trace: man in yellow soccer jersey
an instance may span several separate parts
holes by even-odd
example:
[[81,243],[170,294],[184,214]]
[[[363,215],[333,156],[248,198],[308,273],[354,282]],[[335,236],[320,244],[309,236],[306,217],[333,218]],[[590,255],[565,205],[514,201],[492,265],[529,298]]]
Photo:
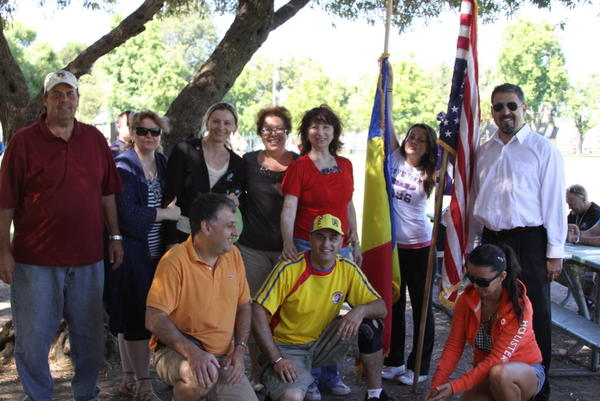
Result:
[[[358,266],[351,260],[340,256],[338,252],[343,242],[342,222],[334,215],[326,214],[317,217],[313,222],[310,238],[311,250],[292,259],[283,261],[275,266],[254,299],[252,325],[254,335],[262,351],[263,365],[269,365],[263,374],[262,381],[270,398],[281,401],[302,400],[312,380],[311,368],[340,363],[358,336],[358,344],[367,379],[367,391],[366,400],[391,400],[382,389],[380,372],[383,360],[381,334],[383,326],[380,320],[387,314],[385,304]],[[340,318],[339,313],[344,302],[348,302],[353,308]]]

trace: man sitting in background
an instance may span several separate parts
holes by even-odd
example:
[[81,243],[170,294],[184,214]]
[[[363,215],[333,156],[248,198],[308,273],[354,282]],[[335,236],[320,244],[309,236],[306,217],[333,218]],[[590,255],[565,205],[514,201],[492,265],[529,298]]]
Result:
[[600,222],[600,206],[592,202],[587,199],[587,192],[583,186],[576,184],[567,188],[566,195],[566,201],[570,210],[568,217],[568,224],[574,224],[582,231],[588,230]]

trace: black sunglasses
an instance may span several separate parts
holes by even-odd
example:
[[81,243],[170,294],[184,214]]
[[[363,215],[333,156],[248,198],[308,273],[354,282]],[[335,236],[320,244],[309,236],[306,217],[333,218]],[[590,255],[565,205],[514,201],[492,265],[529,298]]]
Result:
[[467,272],[465,276],[470,282],[482,288],[488,288],[492,281],[499,277],[504,270],[502,270],[494,277],[490,279],[480,278],[481,277],[476,277]]
[[493,109],[495,112],[499,112],[503,110],[505,106],[511,111],[515,111],[520,106],[515,102],[512,101],[505,104],[503,103],[497,103],[492,105]]
[[586,197],[586,193],[585,195],[579,188],[574,186],[570,186],[567,190],[568,193],[574,194]]
[[135,133],[140,136],[146,136],[150,132],[151,136],[156,137],[160,136],[162,132],[161,128],[154,128],[136,127],[135,129]]

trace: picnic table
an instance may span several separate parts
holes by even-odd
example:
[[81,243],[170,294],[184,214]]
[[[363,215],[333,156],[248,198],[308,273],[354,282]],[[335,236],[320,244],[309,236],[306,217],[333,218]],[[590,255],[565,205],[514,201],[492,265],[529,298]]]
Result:
[[[600,247],[594,247],[582,245],[566,244],[563,271],[564,280],[578,307],[578,314],[568,310],[559,304],[552,303],[552,320],[554,325],[567,332],[592,348],[591,372],[597,373],[599,368],[600,342],[600,290],[597,284],[600,279]],[[592,287],[583,285],[585,274],[591,273]],[[561,375],[568,374],[579,375],[579,371],[571,370],[569,372],[562,372]]]

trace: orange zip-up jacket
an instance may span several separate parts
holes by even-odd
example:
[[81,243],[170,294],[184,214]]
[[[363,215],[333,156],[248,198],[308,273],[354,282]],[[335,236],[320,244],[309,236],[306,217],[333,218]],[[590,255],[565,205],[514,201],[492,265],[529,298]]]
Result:
[[[525,294],[521,321],[520,323],[509,299],[506,289],[504,289],[499,304],[497,318],[492,329],[493,348],[489,353],[476,349],[474,342],[476,333],[479,328],[481,315],[481,299],[476,289],[470,283],[458,299],[453,316],[451,330],[441,356],[437,370],[432,381],[432,388],[445,384],[455,368],[462,355],[466,340],[473,348],[473,369],[467,372],[457,379],[450,382],[454,395],[468,390],[487,379],[489,371],[496,364],[507,362],[521,362],[532,365],[542,361],[542,357],[534,335],[532,324],[532,317],[533,313],[531,303]],[[525,285],[519,281],[521,286],[525,292]]]

